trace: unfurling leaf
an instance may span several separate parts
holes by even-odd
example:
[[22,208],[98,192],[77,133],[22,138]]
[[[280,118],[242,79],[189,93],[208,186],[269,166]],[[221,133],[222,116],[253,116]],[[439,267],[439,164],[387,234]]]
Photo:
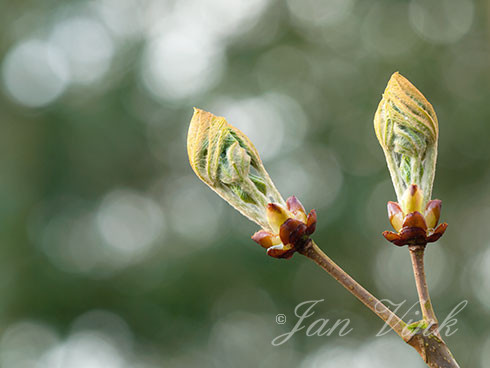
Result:
[[225,200],[244,215],[261,226],[262,230],[255,233],[251,238],[267,250],[267,254],[276,258],[290,258],[297,251],[303,248],[309,241],[309,236],[315,231],[317,219],[314,209],[307,216],[303,206],[296,197],[292,196],[285,202],[268,175],[254,146],[242,132],[227,123],[225,119],[196,108],[189,127],[187,144],[190,163],[196,175]]
[[264,167],[257,151],[246,135],[231,125],[222,117],[218,117],[208,112],[196,108],[189,127],[187,144],[190,163],[197,176],[219,195],[244,215],[261,226],[264,230],[273,231],[267,218],[267,204],[272,203],[285,207],[285,202],[275,187]]
[[396,193],[399,202],[388,202],[388,214],[391,224],[397,232],[384,231],[383,235],[388,240],[398,246],[407,245],[425,245],[440,238],[448,226],[444,223],[436,227],[440,216],[441,200],[431,200],[432,188],[435,172],[437,154],[438,122],[434,109],[420,91],[405,78],[398,73],[394,73],[389,81],[375,115],[374,122],[375,131],[379,142],[383,149]]
[[389,81],[375,115],[374,124],[376,134],[384,152],[393,182],[399,203],[402,203],[402,197],[410,185],[414,184],[419,187],[423,195],[422,206],[430,199],[435,171],[437,153],[438,123],[436,115],[432,106],[417,88],[397,72],[393,74]]

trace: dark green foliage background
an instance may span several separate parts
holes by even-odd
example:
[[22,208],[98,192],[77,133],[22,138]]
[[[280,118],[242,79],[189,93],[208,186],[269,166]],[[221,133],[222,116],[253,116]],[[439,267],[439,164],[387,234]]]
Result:
[[[433,196],[443,200],[442,220],[450,224],[445,236],[427,249],[427,273],[436,312],[442,321],[459,302],[468,299],[468,306],[458,315],[457,332],[446,339],[462,367],[487,367],[490,356],[490,244],[488,234],[490,214],[490,7],[487,1],[459,2],[460,6],[444,8],[434,22],[441,22],[436,34],[418,23],[422,1],[351,1],[344,7],[337,1],[306,1],[304,7],[309,21],[295,13],[298,1],[255,1],[260,12],[227,28],[230,32],[218,40],[223,57],[220,65],[207,65],[219,76],[193,93],[184,78],[182,97],[161,95],[144,78],[144,56],[153,34],[166,32],[143,21],[147,29],[123,36],[112,34],[114,52],[107,71],[92,83],[69,84],[58,97],[43,107],[28,107],[13,96],[6,81],[6,61],[16,45],[30,38],[45,40],[57,23],[79,16],[95,19],[111,35],[94,1],[0,1],[0,61],[3,65],[0,104],[0,366],[5,367],[311,367],[424,367],[416,353],[391,334],[373,338],[383,324],[320,269],[298,255],[287,261],[272,259],[248,237],[258,228],[225,204],[194,176],[187,162],[185,136],[194,105],[228,117],[248,135],[263,138],[256,144],[260,153],[268,149],[264,162],[282,195],[297,194],[307,209],[317,208],[319,224],[314,240],[337,262],[377,296],[398,303],[407,300],[403,310],[417,301],[407,249],[390,246],[380,234],[389,227],[385,208],[387,200],[395,200],[383,154],[374,135],[372,120],[386,82],[394,71],[400,71],[422,91],[438,113],[440,130],[439,158]],[[271,346],[271,339],[295,326],[294,307],[300,302],[322,298],[308,324],[319,318],[350,318],[353,331],[346,336],[306,337],[303,330],[281,347]],[[157,1],[127,2],[132,16],[121,20],[123,28],[134,29],[142,13],[155,22],[175,15],[180,2],[165,2],[165,7],[150,11]],[[201,22],[206,15],[197,10],[175,22]],[[104,238],[100,233],[102,215],[116,218]],[[63,352],[57,366],[46,354],[57,348]],[[83,350],[75,341],[95,341],[96,350]],[[331,7],[334,15],[317,15],[314,8]],[[240,106],[235,119],[227,114],[230,105]],[[283,326],[274,321],[280,312],[288,318]],[[272,114],[276,125],[270,125],[264,111]],[[143,239],[147,247],[140,253],[138,240]],[[430,1],[426,10],[443,2]],[[103,316],[92,320],[93,310]],[[153,217],[162,222],[147,225]],[[116,246],[129,243],[128,251]],[[406,318],[418,318],[411,310]],[[277,123],[282,131],[275,138]],[[175,54],[184,52],[176,45]]]

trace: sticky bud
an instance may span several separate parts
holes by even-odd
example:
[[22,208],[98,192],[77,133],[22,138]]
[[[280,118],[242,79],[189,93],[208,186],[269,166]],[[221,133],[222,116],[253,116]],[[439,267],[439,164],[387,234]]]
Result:
[[211,113],[199,109],[195,109],[189,128],[187,139],[187,146],[190,165],[198,177],[220,196],[241,213],[263,228],[251,237],[255,242],[267,249],[267,255],[278,258],[289,258],[297,251],[308,244],[309,236],[314,232],[316,225],[316,213],[313,209],[307,216],[304,207],[296,197],[292,196],[285,202],[281,195],[276,189],[263,165],[256,149],[245,134],[228,123],[225,118],[216,116]]
[[272,231],[266,215],[266,205],[271,202],[284,206],[286,205],[282,197],[275,187],[264,167],[257,151],[246,135],[228,123],[225,118],[216,116],[211,113],[199,109],[195,109],[189,128],[187,140],[187,146],[190,165],[198,177],[226,201],[245,216],[259,225],[265,230]]
[[425,201],[430,199],[431,195],[437,156],[438,122],[435,111],[430,103],[416,87],[396,71],[391,77],[384,92],[375,115],[374,124],[376,135],[384,153],[399,203],[402,203],[403,194],[412,184],[416,184],[422,192]]

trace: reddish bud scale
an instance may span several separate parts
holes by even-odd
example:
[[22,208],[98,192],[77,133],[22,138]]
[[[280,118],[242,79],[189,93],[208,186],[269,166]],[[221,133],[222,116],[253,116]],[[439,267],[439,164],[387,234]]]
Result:
[[[293,196],[286,199],[287,211],[282,210],[280,206],[273,204],[268,204],[268,212],[269,220],[272,224],[274,228],[279,228],[278,235],[264,230],[257,231],[251,238],[263,247],[267,249],[267,255],[277,258],[291,258],[295,252],[301,249],[308,243],[310,235],[315,231],[317,219],[316,210],[312,210],[306,217],[305,209],[297,198]],[[288,211],[292,217],[286,217]]]
[[304,215],[306,212],[303,206],[299,200],[294,196],[290,196],[287,200],[286,202],[288,210],[292,212],[302,212]]
[[403,212],[401,208],[398,203],[390,201],[389,201],[387,206],[388,212],[388,216],[391,224],[396,231],[400,231],[402,226],[404,217]]
[[316,230],[317,216],[316,209],[315,211],[314,209],[309,212],[307,219],[307,225],[306,234],[309,235],[310,235]]
[[435,228],[439,220],[441,211],[442,201],[437,199],[428,202],[426,208],[425,212],[425,216],[428,228]]
[[252,236],[252,239],[260,245],[265,248],[268,248],[274,245],[275,245],[273,241],[274,236],[275,235],[264,230],[261,230],[257,232]]
[[398,233],[387,231],[383,232],[383,236],[389,241],[398,246],[409,245],[426,245],[427,243],[434,242],[440,238],[444,233],[448,225],[445,223],[441,224],[435,229],[428,229],[425,217],[420,212],[416,211],[410,213],[405,216],[401,228]]

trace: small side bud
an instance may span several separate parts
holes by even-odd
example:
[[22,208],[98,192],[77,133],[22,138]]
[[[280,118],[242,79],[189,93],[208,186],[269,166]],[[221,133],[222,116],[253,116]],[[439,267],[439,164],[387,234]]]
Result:
[[317,215],[316,210],[312,209],[308,215],[306,225],[307,223],[307,228],[306,232],[309,236],[310,235],[316,230],[317,219]]
[[259,230],[250,238],[263,247],[268,248],[272,246],[277,245],[281,243],[280,237],[264,230]]
[[395,230],[398,232],[402,228],[403,218],[404,220],[404,215],[402,210],[398,203],[390,201],[389,201],[387,206],[388,214],[390,222]]
[[301,221],[306,222],[306,213],[304,208],[300,201],[294,196],[291,196],[286,200],[287,208],[293,215],[295,218]]
[[436,199],[428,202],[426,207],[425,214],[426,222],[429,229],[435,228],[438,223],[440,217],[442,202],[441,200]]

